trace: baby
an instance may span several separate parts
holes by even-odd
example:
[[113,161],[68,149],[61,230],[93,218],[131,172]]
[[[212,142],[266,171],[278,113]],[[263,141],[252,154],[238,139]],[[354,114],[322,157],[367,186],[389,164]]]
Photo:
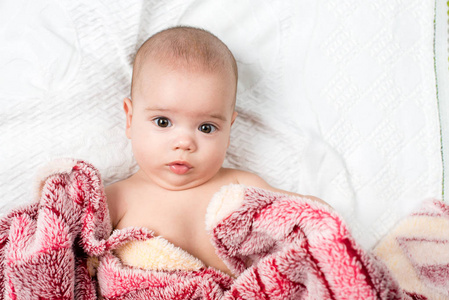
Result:
[[230,274],[229,270],[217,255],[205,227],[206,209],[213,195],[224,185],[239,184],[292,194],[272,187],[257,175],[242,171],[222,167],[230,140],[230,130],[237,116],[235,108],[238,75],[236,61],[227,46],[216,37],[205,30],[188,27],[174,27],[155,34],[142,45],[135,58],[132,81],[131,98],[124,99],[124,109],[126,116],[126,135],[131,140],[134,156],[140,169],[129,178],[111,185],[106,190],[112,224],[115,229],[130,227],[145,227],[197,258],[206,265]]

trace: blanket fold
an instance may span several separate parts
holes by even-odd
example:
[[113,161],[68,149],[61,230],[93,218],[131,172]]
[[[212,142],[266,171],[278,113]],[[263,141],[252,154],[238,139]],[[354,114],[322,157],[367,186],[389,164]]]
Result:
[[178,270],[164,271],[148,270],[126,265],[111,251],[133,240],[147,240],[154,237],[150,230],[143,228],[130,228],[112,231],[104,192],[99,173],[92,165],[81,161],[70,160],[54,163],[65,167],[46,170],[40,186],[37,201],[24,207],[16,209],[0,220],[0,299],[98,299],[100,294],[103,299],[414,299],[404,293],[386,266],[373,255],[363,250],[354,240],[341,218],[327,206],[313,201],[305,197],[296,197],[272,192],[257,188],[234,185],[223,187],[211,200],[206,218],[206,224],[217,253],[234,274],[235,278],[210,267],[202,267],[197,270]]

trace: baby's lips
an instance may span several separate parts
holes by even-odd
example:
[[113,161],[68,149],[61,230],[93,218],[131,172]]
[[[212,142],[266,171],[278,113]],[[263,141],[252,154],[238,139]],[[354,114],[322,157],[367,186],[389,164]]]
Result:
[[172,162],[174,163],[170,163],[169,166],[170,170],[174,173],[180,175],[186,174],[192,167],[186,162]]

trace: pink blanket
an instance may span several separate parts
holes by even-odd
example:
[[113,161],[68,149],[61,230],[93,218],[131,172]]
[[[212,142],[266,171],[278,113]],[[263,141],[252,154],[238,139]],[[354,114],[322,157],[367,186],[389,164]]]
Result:
[[136,299],[413,299],[408,294],[404,293],[383,263],[357,245],[341,218],[329,208],[306,198],[300,198],[274,193],[260,189],[240,186],[225,187],[215,195],[211,202],[207,220],[213,242],[220,257],[234,273],[234,278],[212,268],[203,268],[198,271],[149,271],[123,265],[111,251],[128,241],[149,239],[153,237],[150,231],[140,228],[132,228],[111,232],[107,206],[99,174],[95,168],[81,161],[67,160],[57,163],[58,167],[44,172],[37,202],[13,211],[0,220],[0,299]]

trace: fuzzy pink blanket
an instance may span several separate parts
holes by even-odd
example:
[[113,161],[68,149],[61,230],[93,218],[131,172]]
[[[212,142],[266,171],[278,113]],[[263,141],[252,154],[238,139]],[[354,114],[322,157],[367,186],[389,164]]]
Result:
[[93,166],[81,161],[67,160],[56,163],[57,167],[43,173],[37,202],[13,211],[0,220],[0,299],[132,299],[413,299],[408,294],[404,293],[385,265],[373,255],[364,251],[354,240],[340,217],[326,206],[307,199],[269,192],[261,189],[239,186],[224,187],[211,201],[208,223],[212,241],[220,257],[234,273],[235,279],[212,268],[203,268],[198,271],[149,271],[123,265],[111,251],[128,241],[149,239],[153,237],[150,231],[140,228],[132,228],[111,232],[107,206],[99,174]]

